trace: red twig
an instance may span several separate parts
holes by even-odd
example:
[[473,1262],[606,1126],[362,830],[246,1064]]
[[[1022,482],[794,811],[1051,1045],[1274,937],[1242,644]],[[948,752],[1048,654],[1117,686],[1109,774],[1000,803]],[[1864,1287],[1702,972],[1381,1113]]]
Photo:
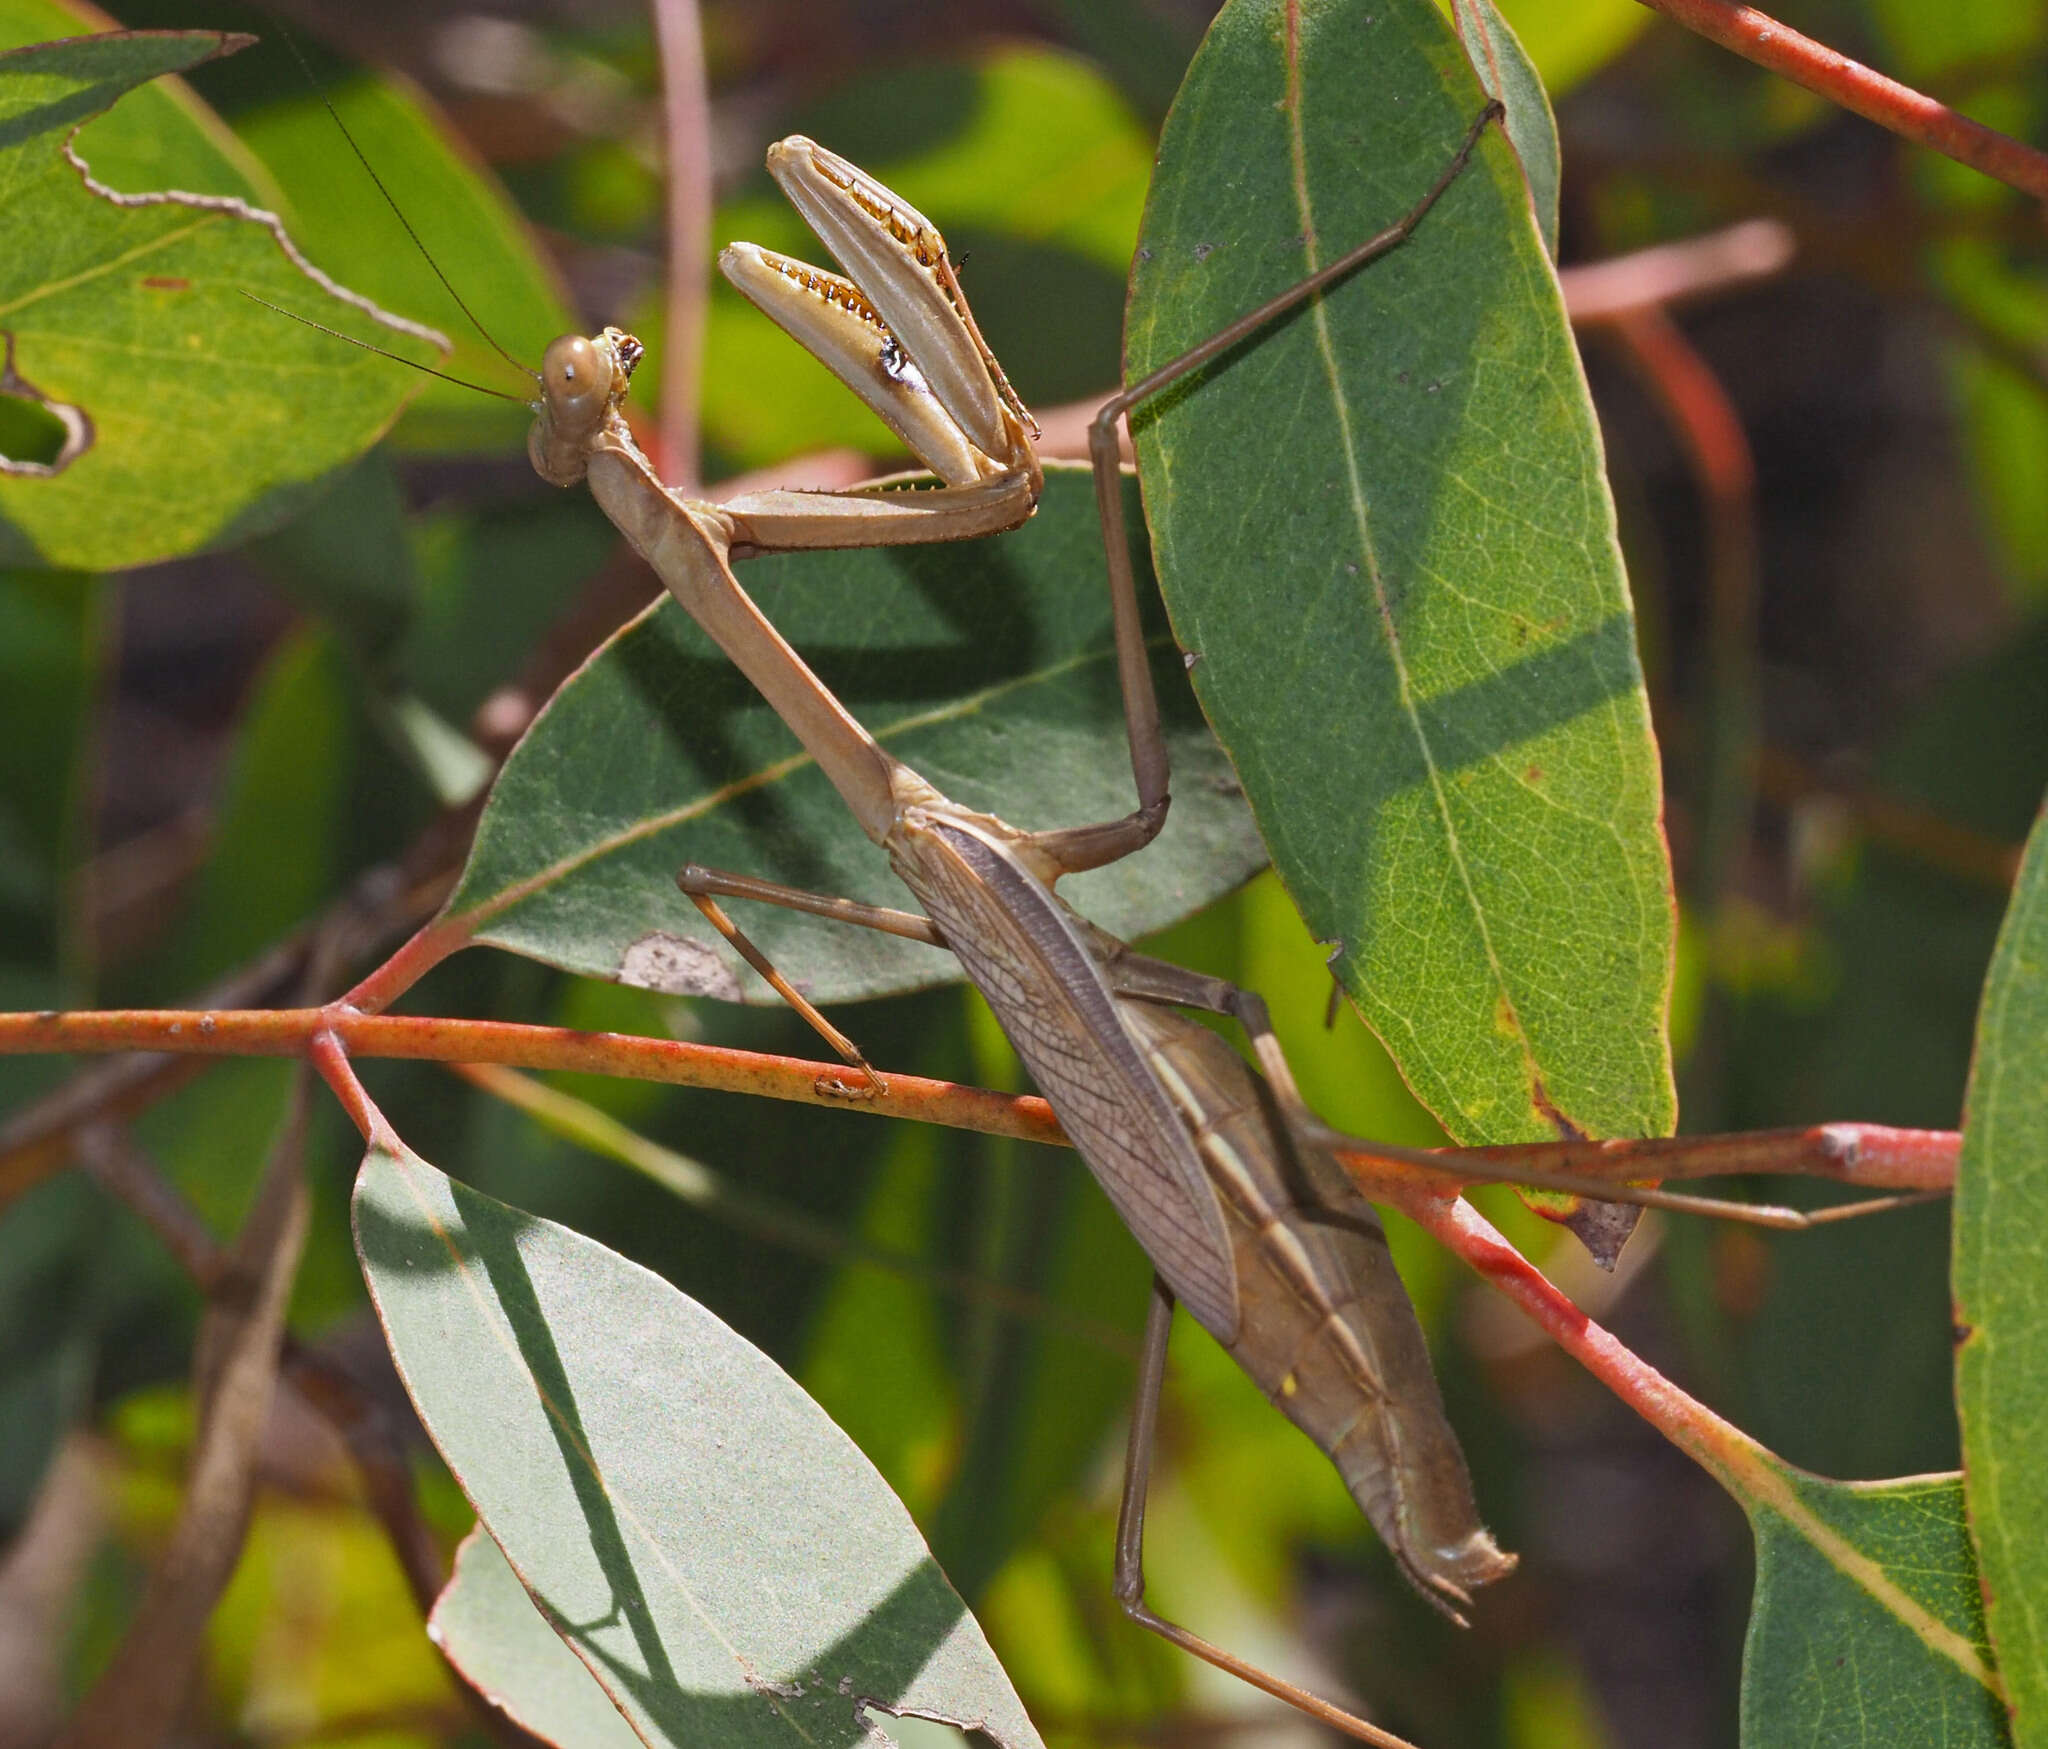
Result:
[[[339,1004],[328,1008],[206,1011],[118,1010],[0,1014],[0,1054],[144,1050],[216,1056],[297,1056],[314,1051],[323,1034],[348,1056],[497,1064],[534,1069],[574,1070],[743,1093],[924,1121],[1059,1145],[1064,1139],[1045,1101],[908,1075],[890,1074],[882,1095],[856,1098],[846,1090],[852,1074],[843,1066],[681,1041],[490,1021],[364,1014]],[[330,1061],[315,1054],[324,1074]],[[361,1128],[370,1119],[353,1111]]]
[[1754,628],[1759,593],[1754,461],[1738,412],[1715,372],[1664,308],[1655,306],[1621,312],[1606,323],[1651,392],[1678,440],[1705,503],[1708,615],[1700,769],[1696,781],[1699,830],[1691,874],[1692,897],[1710,911],[1718,904],[1744,860],[1754,808],[1755,747],[1760,737]]
[[1465,1201],[1440,1197],[1409,1196],[1400,1200],[1403,1211],[1474,1268],[1649,1423],[1739,1495],[1749,1492],[1750,1475],[1762,1453],[1754,1441],[1676,1386],[1578,1308]]
[[[683,1041],[491,1021],[360,1014],[338,1004],[328,1008],[200,1012],[156,1010],[0,1013],[0,1055],[145,1050],[215,1056],[293,1056],[310,1053],[348,1102],[356,1078],[336,1054],[601,1073],[911,1119],[1063,1146],[1064,1136],[1043,1100],[892,1072],[881,1096],[851,1097],[845,1067]],[[1956,1133],[1843,1123],[1718,1136],[1514,1145],[1469,1150],[1473,1183],[1487,1179],[1486,1164],[1623,1179],[1684,1178],[1740,1173],[1797,1173],[1879,1188],[1938,1190],[1951,1187],[1960,1143]],[[1402,1169],[1361,1154],[1380,1177],[1399,1182]],[[366,1135],[379,1119],[351,1108]]]
[[1757,755],[1757,782],[1762,795],[1784,807],[1816,801],[1841,809],[1868,837],[1960,878],[2008,892],[2017,878],[2022,846],[1957,824],[1917,804],[1863,786],[1830,783],[1790,752],[1766,747]]
[[396,951],[341,999],[347,1007],[365,1013],[381,1012],[443,960],[467,945],[472,938],[474,923],[452,924],[445,918],[437,918],[423,926]]
[[334,1031],[322,1025],[311,1037],[305,1052],[360,1131],[367,1144],[395,1152],[404,1152],[402,1141],[362,1085]]
[[1961,1145],[1958,1132],[1900,1129],[1871,1124],[1835,1123],[1806,1127],[1692,1137],[1505,1145],[1472,1149],[1465,1156],[1477,1165],[1615,1179],[1684,1179],[1743,1174],[1804,1175],[1864,1187],[1908,1192],[1952,1189]]
[[1640,0],[1645,5],[1739,55],[1905,138],[1941,153],[2039,200],[2048,201],[2048,155],[1978,122],[1783,25],[1765,13],[1730,0]]
[[1598,261],[1564,267],[1558,274],[1570,320],[1579,325],[1605,322],[1645,309],[1665,309],[1675,302],[1715,294],[1776,274],[1790,263],[1797,245],[1791,227],[1770,217],[1741,221],[1723,229]]

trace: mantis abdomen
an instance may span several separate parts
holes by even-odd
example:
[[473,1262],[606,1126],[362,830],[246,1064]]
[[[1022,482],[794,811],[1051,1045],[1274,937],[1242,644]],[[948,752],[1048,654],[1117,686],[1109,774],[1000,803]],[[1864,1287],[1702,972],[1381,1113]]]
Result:
[[1285,1122],[1268,1084],[1216,1034],[1179,1011],[1112,991],[1104,957],[1119,945],[1075,916],[1022,865],[1001,823],[939,807],[914,809],[887,841],[894,865],[962,960],[1093,1172],[1174,1294],[1287,1416],[1332,1459],[1353,1497],[1423,1596],[1457,1621],[1473,1589],[1515,1567],[1481,1525],[1462,1451],[1445,1414],[1418,1322],[1371,1206],[1328,1153],[1300,1141]]
[[1421,1592],[1451,1615],[1473,1589],[1511,1572],[1516,1559],[1498,1548],[1480,1523],[1462,1450],[1447,1420],[1420,1327],[1394,1266],[1379,1218],[1332,1157],[1292,1136],[1265,1081],[1217,1034],[1186,1015],[1149,1003],[1124,1000],[1118,1006],[1188,1127],[1223,1210],[1234,1254],[1241,1311],[1234,1335],[1212,1332],[1273,1403],[1331,1458],[1356,1502]]

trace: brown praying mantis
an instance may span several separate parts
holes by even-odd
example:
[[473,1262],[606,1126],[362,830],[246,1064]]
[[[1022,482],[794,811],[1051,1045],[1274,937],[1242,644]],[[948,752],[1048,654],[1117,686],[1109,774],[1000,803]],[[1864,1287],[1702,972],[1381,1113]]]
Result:
[[[842,160],[799,138],[770,150],[770,170],[849,273],[847,279],[741,244],[721,259],[728,276],[878,412],[942,484],[920,491],[762,492],[715,506],[671,493],[633,442],[620,410],[640,346],[622,331],[556,340],[546,352],[529,452],[539,473],[560,485],[586,479],[601,507],[797,735],[924,909],[921,916],[812,895],[693,865],[679,882],[729,940],[867,1076],[866,1062],[723,916],[721,896],[774,902],[946,947],[960,959],[1157,1271],[1116,1542],[1116,1595],[1133,1618],[1209,1661],[1371,1743],[1401,1741],[1163,1620],[1144,1605],[1144,1499],[1173,1302],[1178,1298],[1331,1459],[1416,1589],[1456,1620],[1473,1590],[1513,1569],[1480,1524],[1465,1465],[1375,1214],[1328,1151],[1349,1144],[1307,1112],[1257,995],[1143,956],[1073,913],[1053,891],[1059,878],[1134,854],[1157,836],[1168,811],[1167,761],[1123,538],[1114,423],[1126,410],[1331,282],[1404,242],[1462,170],[1499,108],[1487,106],[1417,205],[1386,231],[1107,403],[1090,435],[1109,556],[1115,642],[1139,806],[1121,819],[1034,833],[954,803],[876,744],[739,588],[730,561],[758,552],[946,540],[1010,529],[1032,513],[1041,481],[1028,418],[973,323],[939,233],[907,204]],[[1697,1206],[1701,1200],[1565,1177],[1524,1176],[1525,1181],[1621,1200]],[[1266,1074],[1262,1076],[1180,1006],[1229,1013],[1246,1029]],[[1443,1173],[1441,1157],[1360,1142],[1372,1156]]]
[[[1115,636],[1139,806],[1119,820],[1033,833],[952,802],[870,738],[742,591],[729,561],[750,551],[947,539],[1016,525],[1034,508],[1040,476],[1024,413],[974,326],[937,230],[896,196],[807,139],[770,148],[770,171],[852,277],[844,278],[738,243],[720,258],[727,277],[854,388],[943,483],[922,492],[766,493],[711,506],[670,493],[632,440],[620,411],[639,345],[617,329],[550,345],[529,453],[545,479],[581,481],[677,598],[789,724],[923,908],[922,917],[812,895],[691,866],[679,882],[754,965],[865,1073],[865,1063],[724,917],[718,897],[763,899],[945,946],[959,958],[1157,1272],[1117,1537],[1116,1593],[1128,1613],[1166,1638],[1369,1742],[1399,1740],[1155,1615],[1143,1602],[1144,1492],[1172,1307],[1177,1298],[1336,1463],[1353,1495],[1419,1591],[1455,1619],[1475,1588],[1513,1569],[1482,1526],[1421,1336],[1371,1207],[1322,1148],[1256,996],[1135,953],[1064,906],[1053,883],[1143,849],[1164,825],[1168,798],[1166,757],[1128,563],[1112,569]],[[1476,120],[1426,198],[1377,242],[1380,253],[1405,238],[1461,170],[1495,111]],[[1168,1003],[1234,1014],[1258,1044],[1266,1081],[1215,1035]],[[1107,437],[1106,500],[1118,498],[1112,404],[1095,428]]]
[[[770,171],[851,276],[844,278],[738,243],[720,260],[727,277],[859,393],[943,483],[924,492],[768,493],[711,506],[670,493],[632,441],[620,412],[638,345],[616,329],[550,346],[530,452],[542,476],[566,485],[580,479],[669,589],[793,729],[920,904],[923,916],[852,904],[693,866],[679,880],[716,927],[864,1073],[866,1064],[726,919],[716,900],[742,896],[946,946],[959,958],[1157,1271],[1116,1542],[1116,1595],[1133,1618],[1200,1656],[1370,1742],[1394,1738],[1160,1618],[1144,1604],[1143,1507],[1172,1306],[1178,1298],[1334,1463],[1416,1589],[1457,1620],[1473,1590],[1513,1569],[1479,1522],[1465,1465],[1375,1214],[1326,1150],[1335,1138],[1306,1112],[1257,996],[1142,956],[1074,914],[1053,893],[1059,878],[1138,852],[1161,830],[1169,800],[1166,756],[1122,535],[1114,421],[1127,408],[1327,282],[1403,242],[1461,171],[1497,110],[1490,106],[1473,123],[1431,188],[1401,220],[1314,280],[1108,403],[1091,433],[1110,561],[1114,632],[1139,806],[1121,819],[1034,833],[953,803],[877,744],[782,639],[734,580],[730,559],[755,551],[951,538],[1009,527],[1031,511],[1040,479],[1023,412],[975,327],[937,231],[912,208],[843,160],[799,138],[770,149]],[[1177,1006],[1230,1013],[1254,1040],[1265,1078]],[[1440,1167],[1431,1155],[1376,1148],[1381,1157]]]

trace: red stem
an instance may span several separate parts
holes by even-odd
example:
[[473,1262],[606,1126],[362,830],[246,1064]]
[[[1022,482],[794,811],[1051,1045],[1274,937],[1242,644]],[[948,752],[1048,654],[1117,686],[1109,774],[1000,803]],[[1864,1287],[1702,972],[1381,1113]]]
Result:
[[696,0],[655,0],[653,15],[661,62],[668,181],[668,291],[663,338],[660,424],[662,477],[681,495],[700,490],[699,408],[703,336],[710,264],[711,198],[711,122],[701,25]]
[[338,1001],[338,1005],[369,1015],[382,1012],[442,961],[470,943],[477,921],[472,913],[459,924],[440,916],[421,927],[394,953]]
[[[1805,1127],[1691,1137],[1539,1143],[1482,1147],[1465,1151],[1469,1160],[1522,1170],[1616,1179],[1659,1180],[1747,1174],[1797,1174],[1873,1188],[1903,1191],[1939,1191],[1953,1189],[1961,1142],[1958,1132],[1902,1129],[1861,1123],[1834,1123]],[[1484,1181],[1477,1173],[1468,1182]]]
[[1522,1308],[1545,1332],[1642,1417],[1742,1498],[1748,1496],[1748,1477],[1764,1454],[1754,1441],[1667,1379],[1579,1309],[1491,1226],[1468,1202],[1441,1197],[1409,1196],[1400,1201],[1401,1209],[1480,1273],[1494,1287]]
[[[1065,1141],[1044,1100],[892,1073],[882,1095],[862,1098],[854,1071],[828,1064],[681,1041],[491,1021],[365,1014],[337,1003],[327,1008],[204,1011],[126,1010],[0,1014],[0,1054],[145,1050],[213,1056],[296,1056],[311,1053],[331,1082],[330,1059],[319,1055],[323,1041],[349,1056],[498,1064],[514,1067],[581,1071],[743,1093],[924,1121],[1058,1145]],[[360,1128],[370,1120],[351,1106]]]
[[1783,25],[1765,13],[1730,0],[1640,0],[1645,5],[1739,55],[1911,141],[1933,149],[2039,200],[2048,201],[2048,155],[1982,124]]
[[346,1052],[333,1031],[324,1028],[313,1035],[306,1052],[368,1144],[393,1152],[404,1152],[402,1141],[360,1082]]
[[[142,1051],[207,1056],[314,1056],[331,1081],[337,1079],[320,1046],[348,1055],[602,1073],[892,1116],[1056,1145],[1066,1141],[1045,1101],[892,1072],[884,1094],[868,1098],[848,1091],[853,1076],[842,1066],[682,1041],[490,1021],[364,1014],[339,1003],[327,1008],[199,1011],[154,1010],[0,1013],[0,1055]],[[1878,1188],[1935,1191],[1952,1187],[1960,1144],[1957,1133],[1843,1123],[1715,1136],[1506,1145],[1464,1152],[1476,1169],[1466,1182],[1486,1181],[1486,1164],[1623,1179],[1687,1178],[1742,1173],[1797,1173]],[[26,1187],[20,1162],[0,1151],[0,1201]],[[1377,1183],[1414,1171],[1361,1152]],[[351,1106],[360,1126],[373,1120]]]

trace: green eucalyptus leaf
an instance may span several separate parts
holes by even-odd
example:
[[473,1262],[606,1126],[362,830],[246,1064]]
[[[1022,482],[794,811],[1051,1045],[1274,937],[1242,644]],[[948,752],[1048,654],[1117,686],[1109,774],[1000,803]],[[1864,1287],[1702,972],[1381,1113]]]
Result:
[[2042,1268],[2041,1237],[2048,1229],[2048,998],[2048,816],[2036,822],[1985,985],[1969,1090],[1954,1213],[1953,1288],[1958,1339],[1956,1388],[1965,1460],[1965,1489],[1989,1606],[1989,1625],[2020,1745],[2048,1745],[2048,1465],[2048,1277]]
[[[1666,1030],[1674,920],[1655,750],[1594,415],[1519,165],[1492,128],[1409,242],[1140,408],[1133,423],[1161,583],[1202,704],[1234,762],[1283,879],[1346,988],[1428,1106],[1458,1142],[1669,1133],[1676,1109]],[[1484,99],[1449,25],[1426,0],[1234,0],[1212,27],[1167,125],[1134,278],[1126,366],[1135,380],[1408,211],[1450,161]]]
[[1764,1484],[1744,1500],[1757,1541],[1756,1595],[1746,1644],[1742,1701],[1743,1749],[1804,1749],[1821,1742],[1833,1749],[1995,1749],[2009,1740],[1996,1688],[1958,1477],[1932,1476],[1873,1483],[1829,1482],[1768,1460]]
[[[279,211],[283,195],[260,162],[183,78],[172,74],[141,85],[112,107],[84,122],[74,146],[97,180],[131,195],[173,186],[203,194],[239,197]],[[0,0],[0,50],[106,33],[109,28],[108,13],[86,0]]]
[[1554,115],[1536,65],[1492,0],[1454,0],[1452,18],[1484,91],[1503,102],[1505,128],[1521,162],[1546,251],[1554,262],[1558,248],[1558,192],[1561,175],[1561,157]]
[[[686,861],[900,908],[906,896],[885,862],[789,732],[679,608],[666,601],[619,633],[558,692],[499,775],[447,920],[474,928],[477,939],[578,972],[681,993],[774,999],[672,884]],[[796,554],[750,562],[743,575],[763,608],[882,744],[957,800],[1036,828],[1116,818],[1133,805],[1096,511],[1085,471],[1054,469],[1035,518],[1013,534],[943,546]],[[1062,884],[1077,905],[1109,930],[1129,937],[1165,926],[1247,879],[1264,857],[1227,767],[1196,712],[1171,647],[1159,638],[1155,665],[1174,754],[1174,804],[1165,832],[1145,853]],[[742,927],[813,1000],[842,1000],[919,987],[960,977],[953,958],[917,943],[768,906],[745,906]]]
[[[365,449],[389,424],[412,385],[407,372],[250,302],[249,293],[422,363],[439,356],[439,336],[389,315],[309,269],[272,214],[218,191],[113,194],[65,156],[73,131],[137,85],[244,45],[224,33],[114,33],[0,52],[0,181],[8,190],[0,231],[0,335],[10,352],[5,390],[61,420],[68,433],[55,460],[0,468],[0,562],[99,569],[148,563],[239,538],[278,523],[309,500],[315,482]],[[239,168],[185,103],[156,103],[152,121],[184,137],[159,154],[168,167],[214,153],[213,188],[241,180]],[[131,170],[137,154],[114,154]]]
[[869,1741],[868,1708],[958,1722],[1011,1749],[1040,1741],[973,1618],[940,1571],[901,1504],[855,1446],[772,1360],[665,1281],[586,1238],[467,1190],[415,1156],[376,1145],[366,1154],[355,1192],[356,1245],[396,1363],[428,1431],[528,1593],[648,1744],[858,1745]]

